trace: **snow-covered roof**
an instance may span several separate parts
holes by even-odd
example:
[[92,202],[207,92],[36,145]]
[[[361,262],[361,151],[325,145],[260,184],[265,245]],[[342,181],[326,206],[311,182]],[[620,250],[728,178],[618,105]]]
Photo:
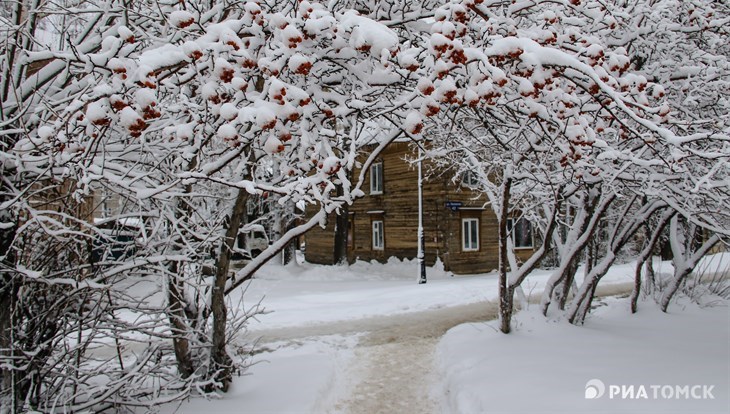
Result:
[[266,233],[265,232],[265,227],[259,224],[247,224],[242,227],[241,231],[246,232],[254,232],[258,231]]
[[101,225],[106,224],[117,223],[123,226],[140,228],[143,226],[143,222],[140,218],[136,217],[124,217],[118,218],[114,217],[110,218],[100,218],[96,217],[98,218],[94,218],[93,223],[96,225]]

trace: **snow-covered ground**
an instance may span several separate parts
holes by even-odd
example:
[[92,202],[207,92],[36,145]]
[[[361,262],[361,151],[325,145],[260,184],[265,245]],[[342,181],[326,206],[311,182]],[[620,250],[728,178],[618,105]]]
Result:
[[[250,326],[254,332],[263,329],[284,328],[422,311],[493,300],[498,296],[497,273],[468,276],[454,276],[449,272],[445,272],[440,264],[428,269],[428,283],[424,285],[417,284],[417,266],[415,261],[402,261],[392,258],[387,264],[358,262],[350,266],[322,266],[305,263],[284,267],[273,265],[265,266],[247,286],[244,297],[244,304],[251,304],[262,299],[264,307],[271,313],[259,318],[259,322]],[[632,284],[633,267],[629,265],[614,266],[602,282],[602,286]],[[536,271],[522,284],[526,293],[540,292],[551,274],[547,271]]]
[[[629,316],[626,300],[610,299],[581,327],[548,321],[528,310],[517,315],[517,332],[508,336],[498,334],[491,323],[461,324],[465,322],[485,321],[494,317],[497,282],[495,274],[453,277],[439,267],[429,268],[429,282],[423,286],[416,283],[416,263],[393,260],[387,264],[358,263],[351,266],[318,266],[304,263],[290,266],[266,265],[246,287],[242,302],[245,307],[260,301],[269,313],[256,318],[243,341],[261,340],[248,375],[235,379],[231,391],[217,400],[194,399],[175,406],[162,407],[162,412],[267,413],[449,412],[456,413],[497,412],[616,412],[727,411],[730,353],[728,304],[701,310],[694,305],[674,306],[669,315],[659,313],[648,303],[643,304],[639,315]],[[587,400],[583,397],[587,380],[596,378],[609,385],[714,385],[714,400],[645,401],[609,399]],[[632,281],[632,265],[617,265],[603,280],[601,286],[627,287]],[[526,292],[540,292],[550,273],[542,270],[531,276],[524,285]],[[670,271],[669,264],[663,263],[660,271]]]
[[602,302],[607,305],[596,309],[585,326],[578,327],[562,322],[547,321],[535,308],[518,314],[518,329],[510,335],[500,334],[496,323],[464,324],[449,331],[440,342],[437,353],[438,371],[442,382],[443,412],[458,413],[711,413],[730,413],[730,340],[729,333],[730,319],[727,305],[701,309],[696,305],[677,306],[667,315],[650,303],[643,303],[638,314],[629,315],[628,300],[611,298]]

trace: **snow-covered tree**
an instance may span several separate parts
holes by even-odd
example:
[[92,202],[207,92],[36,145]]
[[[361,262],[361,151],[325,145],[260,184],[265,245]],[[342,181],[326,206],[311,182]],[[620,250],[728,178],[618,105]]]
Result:
[[[226,389],[236,367],[226,347],[240,321],[230,321],[225,296],[253,276],[258,268],[277,254],[291,239],[322,223],[328,214],[362,194],[363,174],[350,181],[356,158],[363,146],[376,146],[362,171],[385,146],[403,132],[387,125],[402,125],[414,94],[407,84],[415,84],[413,67],[402,56],[407,51],[397,31],[350,10],[335,11],[315,2],[88,2],[53,11],[76,21],[59,50],[45,49],[34,43],[34,30],[12,32],[26,41],[24,47],[7,50],[3,66],[12,77],[2,98],[3,124],[15,128],[12,142],[3,148],[3,166],[13,167],[3,205],[14,213],[5,219],[3,229],[12,229],[9,251],[23,251],[19,243],[29,226],[18,227],[25,215],[42,222],[48,214],[27,206],[33,182],[65,185],[69,198],[80,202],[102,188],[129,202],[124,214],[140,219],[143,244],[135,255],[96,263],[96,273],[81,275],[76,279],[120,294],[109,299],[116,306],[125,306],[161,331],[143,329],[143,334],[167,338],[173,347],[150,346],[150,354],[169,363],[172,354],[181,381],[159,376],[170,396],[180,398],[188,389]],[[249,195],[274,198],[288,209],[313,203],[318,213],[290,230],[235,275],[228,274],[234,243],[245,214]],[[111,403],[123,404],[150,396],[150,402],[158,391],[139,387],[124,372],[136,370],[119,361],[119,371],[106,371],[122,387],[137,394],[116,389],[113,393],[52,387],[53,375],[35,384],[31,407],[46,409],[58,405],[72,409]],[[158,306],[147,299],[122,298],[113,276],[144,274],[156,278],[164,298]],[[66,225],[61,240],[92,243],[94,233],[101,233],[89,218],[66,213],[84,231]],[[26,287],[32,275],[42,275],[43,282],[55,283],[35,260],[11,259],[7,265]],[[35,2],[20,11],[28,21],[47,13],[53,5]],[[53,335],[59,341],[71,340],[64,327]],[[89,257],[80,257],[71,269],[84,269]],[[215,275],[204,275],[206,262],[212,262]],[[27,69],[38,61],[46,63],[36,73]]]
[[[448,160],[466,170],[476,170],[496,216],[503,221],[526,206],[554,206],[547,215],[538,209],[535,217],[544,220],[561,211],[574,211],[564,231],[545,233],[542,245],[556,239],[561,262],[543,297],[544,310],[558,291],[561,308],[577,264],[587,244],[593,240],[597,225],[622,197],[649,196],[648,205],[667,205],[713,231],[727,233],[727,190],[728,130],[724,113],[709,108],[726,106],[727,68],[727,6],[721,4],[681,5],[694,13],[690,19],[672,10],[679,2],[600,2],[586,1],[505,3],[496,1],[452,3],[436,11],[431,43],[434,60],[432,77],[418,81],[427,108],[424,112],[442,124],[454,122],[449,134],[439,134],[434,155],[452,154]],[[500,222],[502,319],[509,317],[514,285],[507,282],[507,264],[511,264],[506,225]],[[531,269],[532,261],[511,266],[513,283],[522,279],[521,269]],[[627,237],[613,238],[611,252],[631,240]],[[614,224],[633,234],[637,229],[620,220]],[[681,113],[685,101],[692,105],[692,117]],[[673,48],[677,40],[686,54]],[[509,331],[509,321],[503,321],[503,331]]]
[[[183,397],[192,390],[225,390],[237,366],[227,347],[247,317],[232,318],[226,298],[290,242],[358,198],[370,163],[398,136],[422,137],[428,124],[436,132],[432,156],[455,160],[459,170],[475,170],[499,222],[502,330],[509,332],[514,292],[558,239],[565,267],[571,267],[610,204],[620,197],[648,199],[630,220],[616,222],[607,258],[636,231],[635,221],[656,211],[647,206],[669,206],[694,224],[727,235],[727,77],[727,6],[717,2],[643,2],[454,0],[450,2],[312,1],[91,0],[82,2],[30,0],[2,10],[0,56],[1,192],[2,299],[11,305],[0,313],[3,385],[11,409],[79,410],[126,404],[147,404]],[[315,214],[292,226],[282,225],[279,239],[243,268],[231,273],[230,262],[250,197],[274,200],[287,215],[309,205]],[[542,244],[531,259],[520,265],[510,247],[507,220],[524,216],[540,224]],[[127,341],[139,334],[150,341],[136,358],[119,350],[113,359],[96,361],[87,343]],[[94,198],[101,190],[123,201],[124,207],[101,223],[93,222]],[[118,255],[105,223],[120,232],[132,218],[137,223],[130,249]],[[133,295],[124,280],[155,281],[155,295]],[[556,233],[569,209],[580,228],[562,241]],[[668,12],[674,6],[693,11],[686,18]],[[43,260],[43,252],[58,251],[59,260]],[[101,375],[110,378],[108,389],[96,386]],[[23,302],[33,303],[33,312],[18,313]],[[29,342],[13,340],[21,333]],[[681,40],[679,49],[666,45]]]

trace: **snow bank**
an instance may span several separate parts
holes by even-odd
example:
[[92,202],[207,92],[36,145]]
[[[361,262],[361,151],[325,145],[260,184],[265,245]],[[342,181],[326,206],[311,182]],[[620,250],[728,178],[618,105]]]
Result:
[[[608,305],[595,310],[584,327],[576,327],[563,322],[547,321],[534,308],[518,315],[517,330],[507,336],[498,332],[496,323],[461,325],[451,330],[442,338],[437,351],[438,370],[443,378],[443,411],[455,413],[493,412],[506,413],[558,412],[563,413],[636,413],[640,412],[665,413],[728,413],[729,407],[730,316],[727,305],[702,309],[690,304],[669,314],[662,313],[651,303],[642,303],[638,315],[629,315],[627,299],[610,299]],[[708,386],[715,399],[662,398],[662,393],[684,386]],[[591,399],[585,398],[587,382],[598,379],[605,387],[602,397]],[[612,386],[625,387],[626,399],[615,393],[611,399]],[[638,398],[642,385],[647,394],[648,399]],[[662,386],[655,400],[652,387]],[[630,386],[633,386],[634,399],[629,398]]]
[[[304,263],[292,266],[266,266],[256,273],[256,278],[267,280],[326,281],[345,281],[360,280],[379,281],[392,280],[417,280],[416,270],[418,261],[408,259],[402,260],[392,257],[386,263],[358,261],[351,265],[337,265],[327,266]],[[428,279],[444,279],[454,275],[450,272],[445,272],[442,264],[439,260],[434,266],[428,268]]]
[[250,368],[243,377],[235,378],[228,392],[221,395],[220,399],[208,400],[196,397],[179,406],[172,404],[161,407],[160,414],[175,413],[179,414],[216,413],[313,413],[325,411],[343,391],[342,385],[345,381],[341,377],[353,354],[352,349],[357,340],[355,336],[346,337],[335,335],[310,340],[300,341],[296,344],[270,344],[263,352],[256,355]]

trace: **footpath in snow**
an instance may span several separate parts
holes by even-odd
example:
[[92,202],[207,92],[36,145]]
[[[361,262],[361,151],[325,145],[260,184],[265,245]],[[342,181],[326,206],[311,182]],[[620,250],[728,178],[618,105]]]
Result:
[[[627,412],[730,412],[728,405],[730,366],[730,319],[726,301],[718,306],[702,309],[693,304],[675,305],[668,316],[657,311],[651,303],[643,303],[639,315],[629,315],[626,299],[605,299],[582,328],[547,320],[530,309],[517,314],[517,332],[507,336],[498,333],[494,324],[483,322],[496,317],[497,280],[494,274],[452,277],[438,267],[429,269],[429,284],[415,284],[415,263],[392,261],[385,265],[361,263],[348,267],[300,265],[290,267],[268,266],[247,286],[243,306],[261,301],[268,312],[255,320],[244,342],[259,338],[258,350],[248,374],[235,380],[230,392],[215,400],[194,399],[180,405],[163,407],[162,412],[271,413],[336,413]],[[696,385],[714,386],[714,400],[635,400],[610,398],[611,386]],[[624,291],[631,281],[632,266],[615,266],[602,283],[603,289]],[[588,380],[599,379],[607,389],[599,399],[586,400],[585,395]],[[541,271],[526,281],[525,290],[539,292],[550,273]]]

